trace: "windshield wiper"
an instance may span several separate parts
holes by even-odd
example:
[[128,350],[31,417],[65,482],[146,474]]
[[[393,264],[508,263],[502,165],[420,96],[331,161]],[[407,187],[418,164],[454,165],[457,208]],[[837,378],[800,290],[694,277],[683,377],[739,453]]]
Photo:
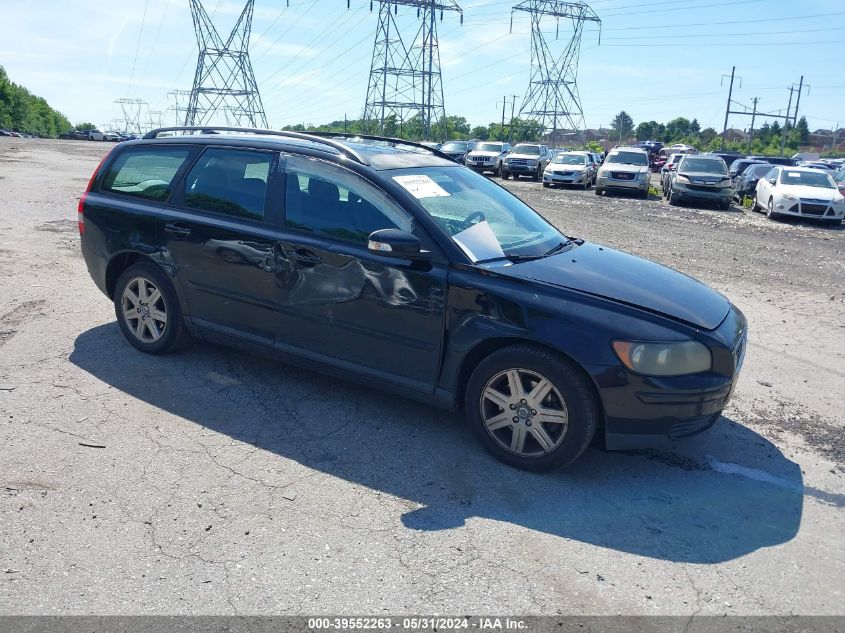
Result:
[[544,257],[552,255],[561,251],[565,248],[575,243],[572,239],[568,239],[564,242],[561,242],[552,248],[543,255]]

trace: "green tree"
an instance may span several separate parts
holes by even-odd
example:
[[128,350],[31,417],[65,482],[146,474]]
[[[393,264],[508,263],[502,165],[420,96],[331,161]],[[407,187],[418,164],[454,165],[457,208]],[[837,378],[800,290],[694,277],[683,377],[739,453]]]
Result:
[[472,128],[471,135],[473,138],[477,138],[481,140],[488,140],[490,137],[490,132],[487,126],[477,126]]
[[650,121],[648,122],[642,122],[636,126],[634,134],[638,141],[652,140],[656,138],[660,125],[655,121]]
[[0,127],[7,128],[44,137],[55,137],[60,133],[70,128],[70,122],[62,114],[51,108],[43,98],[33,95],[25,88],[10,81],[4,68],[0,65]]
[[699,135],[700,141],[703,145],[708,145],[714,141],[718,135],[715,129],[711,127],[707,127],[701,131]]
[[809,136],[810,132],[806,118],[807,117],[802,116],[798,121],[796,127],[798,134],[800,143],[805,144],[809,142]]
[[623,110],[612,119],[610,126],[613,131],[614,139],[618,138],[620,143],[632,136],[634,132],[634,122],[628,113]]
[[80,131],[87,132],[91,130],[96,129],[96,125],[92,123],[88,122],[80,122],[75,125],[75,129]]

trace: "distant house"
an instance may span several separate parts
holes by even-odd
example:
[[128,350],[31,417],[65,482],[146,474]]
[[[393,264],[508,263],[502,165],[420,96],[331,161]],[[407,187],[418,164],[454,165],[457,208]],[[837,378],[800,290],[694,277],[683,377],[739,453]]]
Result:
[[728,141],[748,141],[750,137],[745,131],[734,128],[731,128],[722,133],[719,133],[718,137],[724,137]]

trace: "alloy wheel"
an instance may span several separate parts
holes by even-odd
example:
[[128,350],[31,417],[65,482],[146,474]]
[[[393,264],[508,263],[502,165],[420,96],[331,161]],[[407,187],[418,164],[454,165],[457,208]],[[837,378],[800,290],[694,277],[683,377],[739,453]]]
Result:
[[512,368],[497,373],[487,383],[482,392],[480,408],[484,426],[497,443],[510,452],[520,456],[542,456],[554,451],[562,442],[567,432],[569,419],[566,404],[559,390],[546,378],[535,371],[518,368]]
[[167,310],[162,294],[153,282],[143,277],[135,277],[126,285],[121,297],[121,309],[122,315],[129,329],[138,340],[145,343],[152,343],[158,341],[164,333],[167,323]]

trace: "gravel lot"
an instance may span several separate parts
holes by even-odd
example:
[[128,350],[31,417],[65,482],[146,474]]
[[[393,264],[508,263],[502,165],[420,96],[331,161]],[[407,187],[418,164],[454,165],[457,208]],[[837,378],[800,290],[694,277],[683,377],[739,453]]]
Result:
[[845,366],[845,230],[795,222],[776,223],[751,212],[672,208],[660,200],[596,197],[593,192],[548,190],[528,180],[506,185],[569,233],[662,262],[704,280],[730,297],[749,317],[750,337],[744,372],[734,399],[715,428],[666,452],[608,453],[592,448],[570,469],[542,476],[513,470],[489,458],[454,415],[235,351],[197,344],[175,357],[143,357],[122,339],[109,301],[95,289],[77,249],[76,201],[108,144],[0,138],[0,457],[0,614],[328,613],[677,614],[842,614],[845,571],[845,413],[842,407]]

